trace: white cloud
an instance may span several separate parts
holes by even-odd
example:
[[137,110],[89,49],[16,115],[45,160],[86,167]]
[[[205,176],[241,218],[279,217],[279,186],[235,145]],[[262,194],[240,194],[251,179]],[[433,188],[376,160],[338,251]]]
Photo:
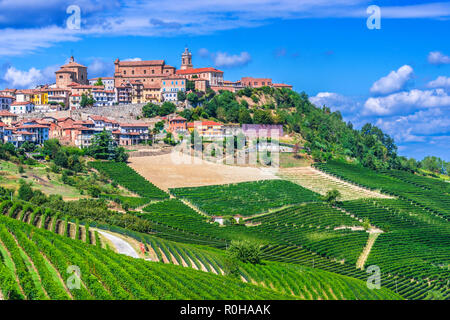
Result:
[[98,77],[102,76],[105,77],[112,76],[112,75],[114,71],[114,66],[112,62],[110,61],[103,61],[105,60],[99,58],[95,58],[88,66],[88,73],[89,77]]
[[409,65],[405,65],[401,67],[396,71],[392,71],[386,76],[381,78],[375,82],[373,84],[370,90],[371,93],[378,94],[388,94],[403,89],[406,84],[411,78],[413,74],[413,69]]
[[434,80],[427,83],[427,86],[431,88],[450,88],[450,77],[440,76],[438,78]]
[[200,48],[198,51],[198,55],[203,58],[205,58],[210,57],[210,53],[208,49],[204,48]]
[[246,65],[251,61],[251,57],[249,53],[247,52],[242,52],[238,55],[231,55],[225,52],[219,52],[215,54],[214,55],[214,64],[218,67],[223,67],[227,68],[238,67]]
[[414,90],[400,92],[382,97],[372,97],[366,100],[364,106],[363,115],[390,115],[402,113],[404,114],[417,109],[441,107],[450,107],[450,96],[442,89],[424,90],[412,89]]
[[123,61],[142,61],[142,59],[138,57],[134,57],[136,58],[130,58],[122,60]]
[[18,88],[33,88],[39,84],[45,84],[54,82],[55,78],[54,72],[57,70],[57,66],[51,66],[41,70],[33,67],[26,71],[15,69],[17,68],[10,66],[6,71],[3,77],[9,87]]
[[435,108],[433,109],[423,110],[404,116],[395,116],[377,120],[376,125],[394,137],[395,140],[401,143],[408,142],[419,142],[428,141],[431,137],[435,137],[437,135],[448,135],[450,132],[450,115],[444,108]]
[[430,52],[428,56],[428,62],[431,64],[437,65],[446,64],[450,64],[450,56],[445,55],[442,53],[438,51],[432,51],[434,52]]
[[5,29],[0,29],[0,39],[2,40],[2,44],[0,47],[0,56],[14,56],[33,52],[42,48],[47,48],[58,42],[69,41],[76,41],[81,39],[80,36],[69,30],[53,26],[43,28],[35,29],[13,29],[9,28]]
[[[367,0],[339,0],[335,1],[323,0],[215,0],[213,6],[207,0],[155,0],[149,1],[135,0],[121,1],[79,0],[75,1],[65,0],[56,0],[40,1],[22,0],[12,1],[0,1],[0,25],[8,28],[0,30],[0,39],[9,45],[0,47],[0,56],[28,53],[64,41],[76,41],[85,36],[120,36],[124,35],[145,36],[202,35],[225,30],[265,25],[276,19],[331,18],[339,17],[366,18]],[[382,6],[382,18],[450,18],[450,3],[435,2],[433,3],[397,6]],[[75,3],[81,7],[82,19],[81,30],[68,30],[63,27],[68,17],[65,11],[66,5]]]
[[350,98],[340,94],[331,92],[321,92],[314,96],[309,98],[310,102],[314,104],[315,106],[320,108],[324,105],[328,107],[333,111],[337,111],[338,110],[342,113],[354,113],[359,107],[361,103],[357,102]]

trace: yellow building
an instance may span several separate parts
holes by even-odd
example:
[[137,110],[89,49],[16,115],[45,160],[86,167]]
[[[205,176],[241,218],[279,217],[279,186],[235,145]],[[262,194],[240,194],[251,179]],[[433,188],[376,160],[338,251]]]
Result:
[[143,87],[143,102],[153,102],[153,103],[157,102],[161,102],[161,94],[160,85],[156,83],[154,84],[145,84]]
[[47,91],[43,91],[37,90],[33,93],[32,97],[31,102],[36,105],[44,105],[48,104],[48,93]]

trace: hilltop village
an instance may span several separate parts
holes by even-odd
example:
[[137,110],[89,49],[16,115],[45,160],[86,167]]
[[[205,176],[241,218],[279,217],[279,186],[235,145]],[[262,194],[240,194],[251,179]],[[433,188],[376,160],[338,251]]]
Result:
[[[211,91],[218,92],[229,91],[235,93],[245,88],[259,88],[264,87],[293,89],[291,85],[273,82],[271,78],[262,78],[244,77],[236,81],[224,81],[224,72],[212,67],[194,68],[191,53],[187,47],[181,56],[181,65],[179,69],[166,64],[164,60],[128,61],[115,60],[114,64],[115,68],[113,77],[103,77],[89,78],[87,67],[75,61],[73,56],[55,72],[55,83],[39,85],[35,88],[25,89],[6,88],[0,91],[0,138],[4,143],[11,142],[16,148],[27,142],[41,144],[48,139],[57,138],[61,143],[85,148],[90,145],[94,135],[100,131],[109,130],[117,144],[126,146],[146,143],[151,135],[149,122],[138,121],[137,117],[105,117],[103,110],[127,110],[134,107],[140,108],[149,103],[159,105],[169,102],[179,111],[192,108],[188,94],[200,97]],[[203,136],[215,136],[223,134],[227,127],[217,121],[207,121],[191,123],[181,116],[172,113],[162,119],[168,132],[180,134],[195,130]],[[77,117],[80,111],[84,111],[87,116]],[[95,112],[96,108],[101,108],[102,112]]]

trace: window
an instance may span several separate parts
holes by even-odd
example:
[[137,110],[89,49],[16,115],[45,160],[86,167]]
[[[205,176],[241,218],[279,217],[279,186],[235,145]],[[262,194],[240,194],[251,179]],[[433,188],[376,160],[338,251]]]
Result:
[[146,74],[146,70],[144,70],[144,74]]
[[134,70],[132,70],[132,75],[134,75]]
[[126,75],[126,70],[124,70],[124,75]]

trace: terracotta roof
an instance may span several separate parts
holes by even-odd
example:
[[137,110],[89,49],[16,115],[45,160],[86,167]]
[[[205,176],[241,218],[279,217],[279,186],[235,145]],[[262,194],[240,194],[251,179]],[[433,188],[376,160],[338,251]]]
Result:
[[10,105],[14,106],[19,105],[24,105],[31,104],[33,103],[29,101],[19,102],[15,101],[17,102],[14,102]]
[[148,84],[144,84],[144,89],[160,89],[161,86],[157,83],[152,83]]
[[[222,126],[223,124],[212,121],[203,121],[202,120],[201,125],[206,126]],[[188,123],[188,127],[195,127],[193,126],[197,123],[190,122],[192,123]]]
[[37,125],[22,125],[15,128],[21,129],[32,128],[49,128],[48,126],[40,124],[35,124]]
[[147,127],[150,125],[147,123],[120,123],[120,126],[123,127]]
[[186,119],[180,116],[176,116],[176,117],[169,119],[169,121],[176,120],[182,120],[186,121]]
[[7,125],[5,123],[1,122],[0,123],[0,127],[6,127]]
[[103,80],[112,80],[115,78],[113,77],[95,77],[97,78],[92,78],[88,80],[91,81],[97,80],[101,78]]
[[146,60],[144,61],[118,61],[119,66],[135,66],[152,65],[164,65],[166,61],[162,60]]
[[292,85],[280,83],[273,83],[272,86],[275,87],[292,87]]
[[194,68],[182,70],[178,70],[177,69],[176,74],[193,74],[207,72],[214,72],[223,73],[223,71],[210,67],[206,67],[208,68]]

